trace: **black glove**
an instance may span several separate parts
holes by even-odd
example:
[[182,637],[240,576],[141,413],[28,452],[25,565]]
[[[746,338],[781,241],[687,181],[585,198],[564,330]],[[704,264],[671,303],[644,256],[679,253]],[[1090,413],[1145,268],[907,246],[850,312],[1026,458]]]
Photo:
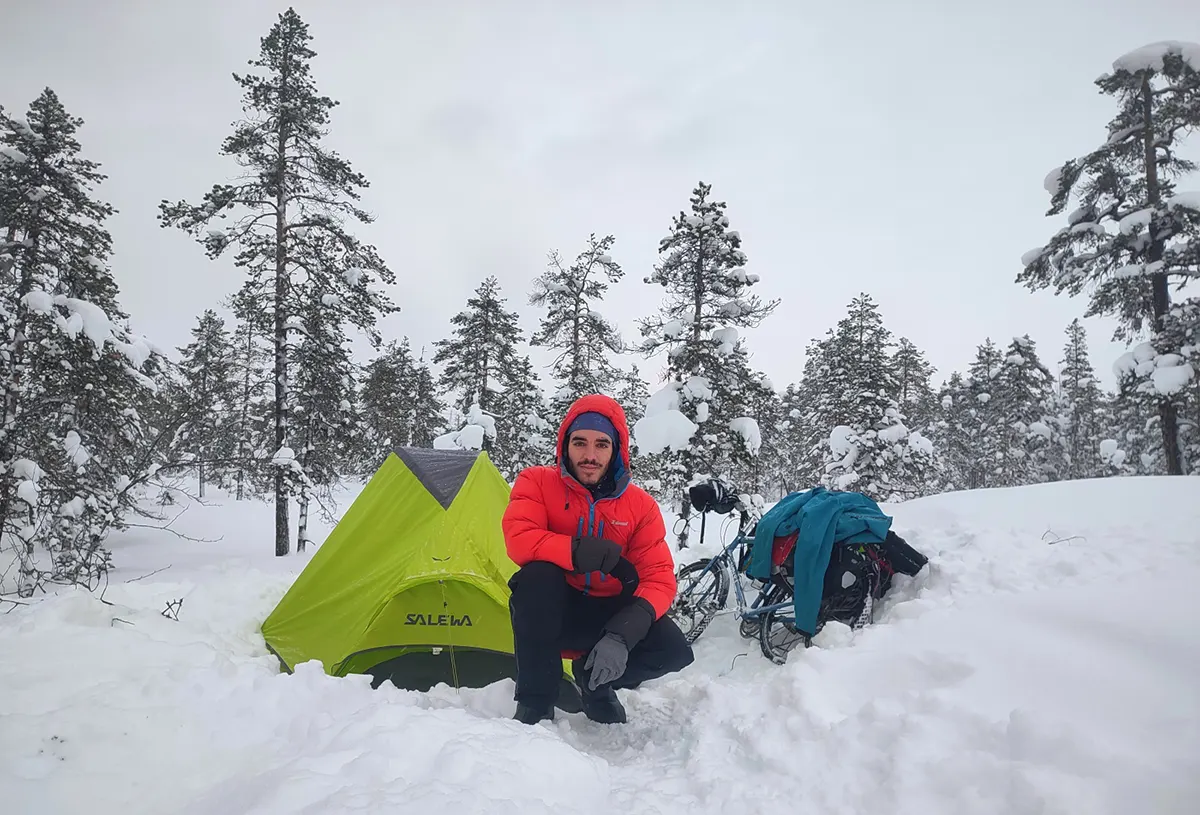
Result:
[[632,649],[645,637],[656,618],[654,608],[647,600],[639,597],[612,616],[603,628],[604,632],[618,635],[628,648]]
[[603,538],[592,536],[578,536],[572,539],[572,558],[573,570],[577,573],[585,573],[597,571],[607,574],[616,566],[621,557],[622,551],[618,544]]
[[629,650],[625,642],[616,633],[607,633],[592,649],[583,668],[591,673],[588,684],[589,690],[595,690],[598,686],[607,684],[620,678],[625,673]]

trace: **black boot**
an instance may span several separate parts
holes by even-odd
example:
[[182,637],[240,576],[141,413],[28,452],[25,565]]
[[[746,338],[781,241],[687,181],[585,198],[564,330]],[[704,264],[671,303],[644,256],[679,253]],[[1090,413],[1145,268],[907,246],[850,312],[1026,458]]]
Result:
[[554,710],[553,706],[545,707],[536,707],[528,705],[522,703],[518,703],[515,714],[512,718],[524,724],[533,725],[543,720],[554,721]]
[[627,723],[626,711],[611,686],[605,685],[593,691],[581,686],[581,693],[583,712],[590,720],[608,724]]
[[583,669],[584,659],[573,661],[572,672],[579,688],[583,714],[589,719],[602,724],[627,723],[626,712],[611,685],[604,685],[594,690],[589,689],[590,672]]

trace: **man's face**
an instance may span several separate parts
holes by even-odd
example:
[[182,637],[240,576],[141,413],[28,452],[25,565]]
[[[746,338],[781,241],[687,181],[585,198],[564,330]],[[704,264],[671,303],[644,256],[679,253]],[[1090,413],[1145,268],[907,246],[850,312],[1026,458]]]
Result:
[[572,472],[581,483],[587,486],[597,485],[607,470],[613,454],[613,446],[609,437],[600,431],[588,430],[578,430],[572,434],[568,443],[568,461]]

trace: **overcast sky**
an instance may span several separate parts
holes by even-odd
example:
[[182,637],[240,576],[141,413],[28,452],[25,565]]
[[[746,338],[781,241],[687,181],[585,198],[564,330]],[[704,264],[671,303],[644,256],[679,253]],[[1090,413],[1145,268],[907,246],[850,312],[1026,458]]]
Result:
[[[1028,332],[1056,372],[1066,326],[1087,303],[1015,285],[1023,252],[1046,242],[1063,221],[1048,217],[1043,178],[1052,167],[1099,144],[1113,106],[1091,83],[1122,53],[1161,39],[1200,40],[1196,0],[1041,0],[820,3],[802,2],[412,2],[295,2],[315,38],[314,74],[320,91],[338,100],[328,143],[372,181],[364,203],[379,219],[356,233],[377,247],[399,277],[393,296],[403,311],[383,323],[384,336],[408,335],[417,349],[449,334],[451,317],[485,276],[496,275],[529,333],[539,318],[526,296],[552,248],[574,257],[590,232],[615,235],[614,257],[627,272],[602,309],[633,340],[637,319],[656,307],[661,289],[644,284],[662,238],[698,180],[710,182],[741,236],[762,297],[783,299],[777,313],[748,335],[754,363],[781,388],[800,377],[805,344],[840,320],[848,301],[863,290],[880,302],[887,326],[926,350],[941,379],[968,365],[979,342]],[[109,176],[100,193],[115,206],[113,270],[136,329],[170,350],[186,343],[196,315],[238,287],[239,275],[227,258],[212,263],[185,233],[157,226],[160,199],[195,201],[237,169],[216,152],[241,110],[235,81],[285,4],[253,0],[16,0],[6,5],[0,36],[1,103],[19,113],[47,85],[85,122],[80,142]],[[1120,347],[1109,342],[1111,322],[1088,320],[1094,363],[1106,385]]]

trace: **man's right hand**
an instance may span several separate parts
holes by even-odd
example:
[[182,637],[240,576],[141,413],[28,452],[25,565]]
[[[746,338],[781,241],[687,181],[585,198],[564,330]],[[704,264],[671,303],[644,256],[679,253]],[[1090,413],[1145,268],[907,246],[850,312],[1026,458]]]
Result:
[[621,557],[622,551],[619,545],[604,538],[592,536],[578,536],[572,539],[572,558],[573,568],[576,573],[585,573],[597,571],[607,574],[616,566]]

